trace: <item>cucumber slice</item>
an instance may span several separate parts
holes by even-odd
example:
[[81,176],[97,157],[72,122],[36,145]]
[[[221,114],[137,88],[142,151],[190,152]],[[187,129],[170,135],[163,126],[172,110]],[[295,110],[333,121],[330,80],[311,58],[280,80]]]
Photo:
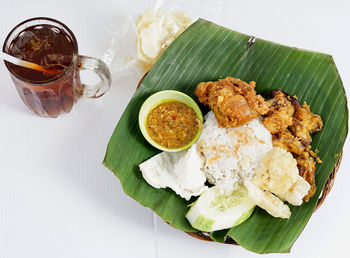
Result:
[[233,227],[240,224],[249,218],[255,207],[255,203],[248,197],[248,192],[246,188],[242,186],[230,195],[221,194],[219,189],[217,186],[213,186],[203,193],[191,206],[190,210],[187,212],[186,217],[192,226],[193,227],[201,231],[210,232]]

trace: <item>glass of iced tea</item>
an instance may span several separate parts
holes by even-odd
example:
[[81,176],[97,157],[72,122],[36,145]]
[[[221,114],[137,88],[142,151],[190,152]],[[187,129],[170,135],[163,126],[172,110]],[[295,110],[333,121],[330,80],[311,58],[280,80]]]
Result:
[[[6,61],[5,64],[24,103],[39,116],[52,117],[56,117],[63,113],[68,113],[81,96],[85,97],[96,98],[101,96],[109,89],[111,82],[111,78],[109,70],[105,63],[95,58],[79,55],[77,41],[71,30],[61,22],[50,18],[39,17],[27,20],[19,24],[10,32],[5,41],[3,47],[3,51],[20,59],[32,62],[38,64],[55,72],[50,74],[33,70],[15,65]],[[94,72],[99,76],[100,80],[96,85],[81,84],[79,70],[90,70]]]

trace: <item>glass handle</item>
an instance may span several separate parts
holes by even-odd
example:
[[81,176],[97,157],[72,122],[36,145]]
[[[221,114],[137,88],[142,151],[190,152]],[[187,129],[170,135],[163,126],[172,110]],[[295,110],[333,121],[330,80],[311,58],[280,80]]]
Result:
[[110,87],[112,81],[110,72],[108,67],[105,63],[100,60],[96,58],[84,56],[79,56],[79,70],[89,70],[94,72],[99,76],[100,80],[96,85],[94,85],[82,84],[83,87],[82,94],[83,97],[92,98],[96,98],[100,97],[106,93]]

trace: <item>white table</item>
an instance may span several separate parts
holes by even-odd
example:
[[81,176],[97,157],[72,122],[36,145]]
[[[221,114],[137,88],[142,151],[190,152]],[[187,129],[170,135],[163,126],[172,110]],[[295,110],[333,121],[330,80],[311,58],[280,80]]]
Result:
[[[127,257],[259,257],[243,248],[220,244],[202,242],[172,228],[153,215],[152,211],[143,207],[124,194],[118,179],[109,171],[101,165],[108,141],[118,120],[132,95],[139,79],[135,76],[113,78],[112,88],[103,98],[96,100],[80,100],[70,114],[54,119],[37,117],[22,103],[5,67],[1,61],[0,69],[0,258],[24,257],[28,258]],[[350,5],[348,1],[261,1],[257,0],[243,1],[188,1],[175,1],[180,10],[187,10],[190,15],[202,17],[241,32],[285,44],[332,54],[334,58],[348,94],[350,90],[350,48],[349,43]],[[121,4],[118,0],[80,1],[65,0],[57,1],[19,1],[1,0],[0,39],[1,45],[9,31],[18,23],[30,17],[45,16],[59,19],[71,28],[79,42],[80,53],[102,58],[107,44],[107,28],[122,11]],[[322,207],[314,214],[292,249],[290,257],[348,257],[350,224],[349,184],[350,180],[349,140],[344,148],[344,157],[333,188]],[[153,7],[155,1],[125,1],[124,5],[130,6],[130,13],[141,12],[147,7]],[[285,257],[285,255],[274,254],[269,257]]]

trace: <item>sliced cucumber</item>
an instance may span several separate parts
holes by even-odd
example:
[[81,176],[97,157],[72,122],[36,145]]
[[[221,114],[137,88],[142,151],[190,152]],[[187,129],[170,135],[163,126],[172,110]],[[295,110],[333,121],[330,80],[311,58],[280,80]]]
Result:
[[186,217],[192,226],[197,229],[202,231],[209,232],[230,228],[240,224],[249,218],[255,207],[255,203],[248,197],[248,192],[246,188],[242,186],[230,195],[221,194],[219,189],[217,186],[213,186],[206,191],[192,204],[190,209],[186,215]]

